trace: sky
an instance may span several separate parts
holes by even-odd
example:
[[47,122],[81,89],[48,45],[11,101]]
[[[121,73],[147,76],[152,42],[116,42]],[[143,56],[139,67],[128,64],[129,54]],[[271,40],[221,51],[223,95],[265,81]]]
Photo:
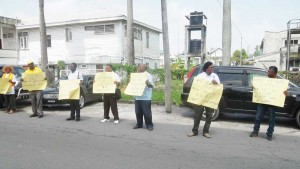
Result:
[[[255,46],[260,44],[264,37],[265,31],[277,32],[282,31],[287,29],[287,22],[292,19],[300,19],[300,14],[299,10],[300,4],[300,0],[231,0],[232,36],[232,53],[242,47],[250,54],[254,52]],[[207,17],[207,52],[213,49],[222,48],[222,36],[223,0],[167,0],[168,23],[170,48],[171,54],[177,54],[184,51],[185,25],[190,24],[185,17],[194,11],[203,12]],[[47,18],[54,17],[58,17],[62,15],[77,13],[88,11],[111,11],[117,14],[127,15],[127,0],[45,0],[45,17],[47,23]],[[20,19],[25,21],[39,16],[38,0],[0,0],[0,16]],[[156,27],[162,30],[161,11],[161,0],[133,0],[133,13],[134,19]],[[160,45],[162,50],[162,39]]]

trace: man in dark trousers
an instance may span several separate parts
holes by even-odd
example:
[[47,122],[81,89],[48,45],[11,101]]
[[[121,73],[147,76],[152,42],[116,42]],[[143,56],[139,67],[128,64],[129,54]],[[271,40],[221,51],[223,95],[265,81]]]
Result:
[[143,115],[144,117],[146,126],[150,132],[151,131],[153,130],[152,115],[151,106],[152,92],[153,86],[154,84],[152,75],[146,71],[147,67],[145,64],[139,64],[138,67],[138,72],[141,73],[146,73],[147,75],[146,86],[145,88],[142,96],[135,96],[135,111],[136,115],[137,123],[133,128],[134,129],[142,128],[143,126]]
[[[77,100],[69,100],[71,112],[70,117],[66,119],[68,121],[73,120],[80,121],[80,110],[79,99]],[[80,79],[80,85],[82,84],[83,80],[82,76],[77,70],[77,64],[75,63],[71,63],[70,68],[71,71],[69,75],[68,76],[68,80],[73,80]],[[76,117],[75,115],[76,113]]]
[[[115,97],[115,96],[114,92],[113,94],[105,94],[103,95],[104,99],[103,101],[104,107],[104,119],[100,121],[103,123],[111,121],[110,120],[109,113],[111,107],[111,109],[112,113],[114,117],[114,124],[118,124],[119,122],[118,109],[117,105],[117,101]],[[119,75],[112,71],[112,65],[108,64],[107,64],[105,68],[106,73],[107,72],[112,72],[113,74],[114,82],[118,87],[120,84],[120,79]]]
[[[269,127],[268,127],[266,135],[267,135],[267,139],[270,141],[272,141],[272,136],[274,131],[275,123],[275,106],[263,104],[257,104],[257,111],[256,115],[255,120],[253,131],[250,135],[250,137],[257,137],[259,132],[261,122],[264,117],[265,113],[268,112],[269,114]],[[271,78],[276,78],[278,69],[276,66],[270,66],[268,70],[268,77]],[[287,91],[285,91],[284,94],[287,95]]]

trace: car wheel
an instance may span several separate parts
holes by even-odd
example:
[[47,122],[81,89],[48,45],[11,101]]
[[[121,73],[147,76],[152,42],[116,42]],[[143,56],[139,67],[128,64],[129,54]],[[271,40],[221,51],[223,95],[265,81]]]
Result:
[[85,104],[85,99],[83,95],[80,95],[79,102],[80,108],[83,108]]
[[[214,110],[212,117],[212,121],[214,121],[220,116],[220,112],[219,107],[218,108]],[[206,120],[206,112],[205,109],[202,116],[202,120]]]
[[296,115],[296,121],[299,128],[300,126],[300,111],[299,109]]

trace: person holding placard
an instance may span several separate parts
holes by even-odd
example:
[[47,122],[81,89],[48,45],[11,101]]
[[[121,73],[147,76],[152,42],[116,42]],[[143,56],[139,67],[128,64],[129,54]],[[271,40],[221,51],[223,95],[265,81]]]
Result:
[[[69,100],[71,112],[70,115],[70,117],[66,119],[68,121],[73,120],[80,121],[80,110],[79,99],[77,100]],[[71,71],[69,75],[68,76],[68,80],[73,80],[80,79],[80,85],[82,84],[83,80],[83,79],[82,75],[78,72],[77,68],[77,64],[75,63],[71,63],[70,68]],[[76,117],[75,115],[76,113]]]
[[142,96],[135,96],[135,111],[136,115],[137,123],[133,128],[134,129],[142,128],[143,126],[143,118],[144,116],[146,126],[150,132],[151,131],[153,130],[152,115],[151,106],[152,92],[154,84],[152,75],[146,71],[147,67],[145,64],[139,64],[138,67],[138,73],[146,73],[147,77],[147,80],[145,81],[146,85]]
[[[276,107],[272,105],[262,104],[257,104],[257,109],[253,131],[250,135],[250,137],[257,137],[259,132],[261,122],[264,117],[265,113],[268,112],[269,114],[269,127],[268,127],[266,135],[267,135],[267,140],[272,141],[272,136],[274,131],[275,123],[275,109]],[[278,69],[276,66],[270,66],[268,70],[268,77],[271,78],[276,78]],[[284,91],[284,95],[287,95],[287,91]]]
[[[42,90],[32,90],[34,91],[29,91],[29,95],[31,100],[33,114],[32,114],[28,117],[34,117],[39,116],[37,117],[42,118],[43,116],[43,109],[42,94]],[[31,61],[28,62],[28,66],[29,68],[23,73],[26,74],[38,74],[42,73],[42,70],[39,68],[34,66],[34,63]],[[21,79],[21,81],[24,81],[24,79]]]
[[[104,113],[104,119],[100,121],[103,123],[111,121],[110,120],[109,114],[110,108],[114,117],[114,124],[118,124],[119,122],[118,109],[117,105],[117,101],[115,97],[115,93],[110,94],[111,93],[107,94],[103,94]],[[105,68],[106,73],[107,72],[111,72],[113,73],[114,83],[117,86],[121,85],[120,84],[120,79],[119,75],[112,71],[112,66],[111,64],[107,64]]]
[[8,79],[11,85],[8,90],[6,94],[5,93],[5,98],[7,105],[7,107],[6,112],[10,114],[15,113],[16,109],[15,91],[14,87],[16,82],[16,78],[14,74],[12,73],[14,68],[11,66],[4,66],[2,69],[3,72],[2,79]]
[[[207,138],[211,138],[210,133],[209,135],[209,130],[212,119],[212,115],[214,110],[211,108],[200,105],[196,105],[195,110],[194,123],[193,127],[192,132],[187,135],[189,137],[195,136],[198,135],[198,130],[200,122],[201,119],[205,108],[206,111],[206,120],[205,124],[203,128],[203,136]],[[206,62],[203,67],[203,72],[196,76],[197,77],[201,78],[204,80],[210,81],[213,84],[219,84],[220,82],[218,75],[214,73],[213,72],[214,67],[212,62]]]

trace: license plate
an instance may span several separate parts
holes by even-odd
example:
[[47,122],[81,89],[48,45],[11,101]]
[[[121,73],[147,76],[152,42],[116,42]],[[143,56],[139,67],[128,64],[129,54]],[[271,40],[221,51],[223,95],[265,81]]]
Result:
[[55,100],[49,100],[46,102],[51,103],[55,103]]

